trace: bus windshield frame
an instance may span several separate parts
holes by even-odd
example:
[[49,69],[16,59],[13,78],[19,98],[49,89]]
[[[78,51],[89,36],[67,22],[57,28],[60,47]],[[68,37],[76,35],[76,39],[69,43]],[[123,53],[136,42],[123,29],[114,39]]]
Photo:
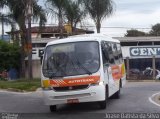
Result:
[[86,75],[86,74],[90,75],[97,72],[100,68],[100,55],[99,42],[97,41],[81,41],[79,42],[73,42],[56,44],[50,45],[46,47],[43,61],[42,72],[44,76],[49,78],[52,79],[59,77],[64,77],[80,75]]

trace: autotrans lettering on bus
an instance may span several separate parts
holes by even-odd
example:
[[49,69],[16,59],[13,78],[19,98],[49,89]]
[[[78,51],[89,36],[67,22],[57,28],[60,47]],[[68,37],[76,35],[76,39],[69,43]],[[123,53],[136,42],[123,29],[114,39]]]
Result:
[[104,109],[106,108],[107,98],[111,96],[115,98],[119,98],[120,94],[120,88],[125,84],[126,78],[125,68],[123,59],[122,54],[120,43],[118,40],[113,39],[101,34],[91,34],[89,35],[82,35],[68,38],[51,42],[48,43],[44,51],[44,56],[42,64],[42,85],[45,103],[50,106],[50,111],[55,111],[58,104],[74,103],[93,102],[98,102],[100,108]]

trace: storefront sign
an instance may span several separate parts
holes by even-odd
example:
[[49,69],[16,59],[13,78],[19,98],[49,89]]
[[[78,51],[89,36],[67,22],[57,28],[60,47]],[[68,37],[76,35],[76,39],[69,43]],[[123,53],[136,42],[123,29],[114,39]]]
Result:
[[160,47],[131,47],[130,50],[130,56],[158,56],[156,55],[160,56]]

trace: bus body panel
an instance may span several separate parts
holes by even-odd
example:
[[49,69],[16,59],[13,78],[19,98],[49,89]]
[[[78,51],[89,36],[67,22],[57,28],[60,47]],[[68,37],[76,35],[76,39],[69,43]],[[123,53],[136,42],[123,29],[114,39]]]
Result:
[[97,86],[91,86],[88,88],[83,90],[77,91],[79,90],[75,91],[61,92],[56,92],[52,90],[48,91],[43,91],[44,99],[46,105],[52,105],[63,104],[67,104],[68,102],[66,101],[73,99],[71,100],[77,99],[78,101],[78,103],[84,102],[88,102],[101,101],[105,100],[105,91],[104,93],[105,88],[104,85],[101,85]]

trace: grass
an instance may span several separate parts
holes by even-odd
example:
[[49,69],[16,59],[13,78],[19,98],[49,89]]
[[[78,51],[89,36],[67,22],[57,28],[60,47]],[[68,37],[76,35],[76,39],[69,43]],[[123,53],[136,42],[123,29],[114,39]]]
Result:
[[40,79],[35,79],[31,80],[27,79],[29,80],[25,79],[19,79],[21,80],[9,81],[2,81],[1,79],[0,84],[0,89],[6,89],[14,91],[34,91],[38,88],[41,87],[41,83]]

